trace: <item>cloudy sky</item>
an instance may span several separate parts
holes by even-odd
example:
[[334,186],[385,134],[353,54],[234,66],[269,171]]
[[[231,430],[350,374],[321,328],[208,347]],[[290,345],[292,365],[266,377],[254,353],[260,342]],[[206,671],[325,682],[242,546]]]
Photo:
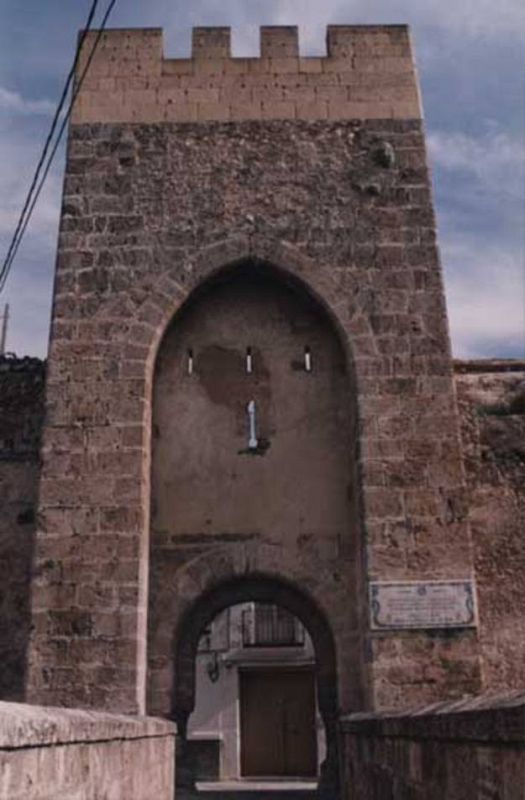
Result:
[[[525,357],[525,4],[520,0],[364,0],[230,0],[118,0],[111,22],[114,27],[141,26],[164,27],[167,56],[188,56],[192,25],[228,25],[232,26],[234,55],[257,55],[259,24],[300,24],[301,50],[307,55],[324,53],[324,27],[331,23],[411,23],[423,92],[454,352],[457,357]],[[86,17],[91,0],[0,0],[0,247],[3,259],[51,120],[51,116],[72,58],[76,35]],[[47,345],[53,270],[63,163],[58,157],[19,253],[0,303],[10,302],[11,312],[7,349],[22,354],[45,355]]]

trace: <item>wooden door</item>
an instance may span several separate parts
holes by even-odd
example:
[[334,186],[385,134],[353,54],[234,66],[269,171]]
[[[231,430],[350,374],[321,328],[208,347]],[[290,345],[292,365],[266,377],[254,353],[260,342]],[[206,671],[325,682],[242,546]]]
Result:
[[241,744],[241,771],[243,776],[315,776],[317,772],[317,742],[315,718],[315,686],[313,669],[255,669],[240,672]]

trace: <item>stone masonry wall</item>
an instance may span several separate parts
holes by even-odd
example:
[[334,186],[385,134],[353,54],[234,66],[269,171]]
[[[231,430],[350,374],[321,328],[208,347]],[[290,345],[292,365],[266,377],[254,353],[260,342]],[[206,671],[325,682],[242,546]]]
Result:
[[444,800],[487,800],[523,800],[525,779],[525,698],[522,692],[498,696],[485,697],[415,709],[395,715],[357,714],[344,718],[341,723],[343,794],[344,800]]
[[23,699],[26,673],[26,655],[30,623],[30,599],[31,561],[33,553],[36,521],[39,462],[38,452],[44,407],[44,363],[37,359],[18,359],[14,357],[0,357],[0,699]]
[[456,362],[455,382],[460,412],[463,449],[469,496],[469,504],[480,609],[480,634],[482,650],[484,687],[494,689],[519,688],[525,685],[525,542],[523,534],[525,527],[525,361],[475,361],[471,362]]
[[106,800],[174,800],[175,739],[176,727],[166,721],[150,718],[135,719],[122,716],[0,702],[0,800]]
[[[174,575],[177,599],[172,626],[209,586],[253,570],[295,582],[342,632],[336,643],[341,708],[399,705],[477,690],[480,679],[476,632],[460,632],[448,637],[421,633],[368,635],[365,579],[465,578],[472,573],[471,546],[467,520],[447,324],[421,120],[401,103],[398,118],[376,119],[364,109],[352,120],[343,101],[339,118],[184,122],[118,122],[118,104],[92,116],[89,125],[80,116],[70,130],[52,327],[36,560],[41,574],[34,589],[30,697],[48,703],[96,706],[132,711],[145,705],[152,384],[157,347],[174,315],[195,288],[229,264],[267,263],[298,280],[327,310],[339,332],[354,376],[359,436],[349,457],[358,459],[362,485],[354,550],[344,557],[355,561],[356,587],[341,557],[337,574],[305,549],[293,559],[282,541],[254,548],[229,545]],[[350,72],[355,53],[350,49],[335,60],[332,75]],[[122,32],[112,32],[116,52],[101,51],[101,69],[118,60]],[[357,593],[356,626],[346,625],[349,593]],[[374,29],[379,41],[407,35],[395,27]],[[350,30],[355,42],[372,47],[368,28]],[[345,676],[361,672],[361,690],[356,692]],[[375,55],[378,73],[383,55]]]
[[[188,122],[217,120],[294,119],[417,118],[421,116],[418,88],[413,79],[414,67],[407,26],[329,26],[327,33],[327,57],[300,57],[297,27],[261,27],[261,58],[231,58],[229,28],[194,28],[192,59],[167,59],[163,57],[162,31],[157,29],[110,31],[103,34],[73,114],[74,124],[100,122]],[[96,36],[94,31],[87,37],[83,66]]]

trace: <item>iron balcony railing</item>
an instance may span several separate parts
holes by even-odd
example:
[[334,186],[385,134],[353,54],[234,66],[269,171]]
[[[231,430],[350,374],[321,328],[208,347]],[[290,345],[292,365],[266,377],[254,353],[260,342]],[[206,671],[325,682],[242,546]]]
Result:
[[282,647],[286,646],[303,647],[305,642],[304,627],[290,612],[276,606],[255,605],[252,609],[245,609],[242,614],[242,639],[244,647]]

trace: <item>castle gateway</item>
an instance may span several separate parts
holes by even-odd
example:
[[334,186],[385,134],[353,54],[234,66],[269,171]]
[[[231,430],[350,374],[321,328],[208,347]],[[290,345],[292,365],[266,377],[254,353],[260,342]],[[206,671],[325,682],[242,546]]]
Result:
[[[407,26],[330,26],[324,57],[301,57],[295,27],[262,28],[260,58],[232,58],[228,28],[195,28],[191,59],[164,58],[161,30],[110,30],[103,34],[76,101],[69,136],[49,355],[26,697],[32,702],[156,715],[176,720],[181,740],[181,784],[199,779],[302,778],[331,792],[338,778],[338,718],[349,711],[399,708],[479,691],[482,648],[490,685],[495,623],[480,646],[476,583],[453,375],[417,78]],[[90,33],[84,44],[80,76],[97,33]]]

